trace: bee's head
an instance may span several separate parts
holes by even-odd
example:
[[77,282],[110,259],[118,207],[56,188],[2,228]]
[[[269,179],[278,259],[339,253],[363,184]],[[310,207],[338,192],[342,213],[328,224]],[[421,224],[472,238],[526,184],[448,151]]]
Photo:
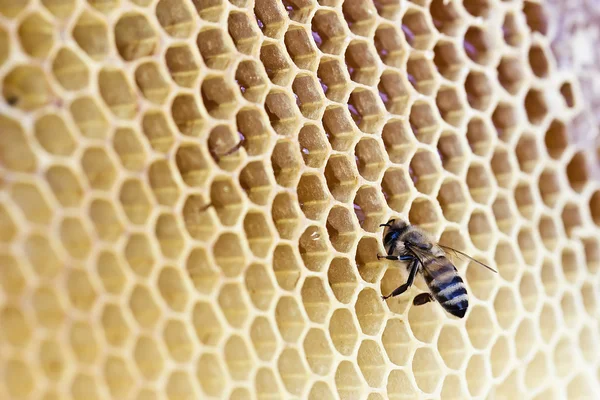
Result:
[[402,220],[398,219],[391,219],[385,224],[380,224],[384,227],[383,236],[383,241],[384,247],[389,254],[391,248],[395,246],[399,239],[408,227],[408,223]]

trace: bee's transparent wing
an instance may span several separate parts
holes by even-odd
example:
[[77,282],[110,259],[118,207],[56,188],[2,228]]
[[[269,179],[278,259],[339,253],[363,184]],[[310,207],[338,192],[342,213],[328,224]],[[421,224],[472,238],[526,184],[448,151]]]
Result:
[[437,243],[437,245],[441,248],[446,251],[450,251],[456,254],[463,256],[476,263],[482,266],[495,273],[497,273],[497,271],[489,266],[479,261],[465,253],[461,251],[448,246]]

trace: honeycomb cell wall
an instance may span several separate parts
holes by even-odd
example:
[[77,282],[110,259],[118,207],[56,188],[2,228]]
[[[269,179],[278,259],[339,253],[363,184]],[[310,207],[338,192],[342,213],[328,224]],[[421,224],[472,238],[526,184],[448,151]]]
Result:
[[[600,115],[600,55],[593,34],[600,34],[600,13],[585,1],[473,0],[0,0],[0,399],[128,399],[132,400],[225,399],[600,399]],[[384,252],[379,225],[393,217],[405,219],[431,233],[433,238],[468,254],[498,270],[494,275],[466,257],[451,257],[466,284],[471,306],[463,319],[452,318],[436,303],[415,307],[411,299],[428,288],[420,277],[406,293],[385,302],[381,299],[408,278],[404,263],[376,259]]]

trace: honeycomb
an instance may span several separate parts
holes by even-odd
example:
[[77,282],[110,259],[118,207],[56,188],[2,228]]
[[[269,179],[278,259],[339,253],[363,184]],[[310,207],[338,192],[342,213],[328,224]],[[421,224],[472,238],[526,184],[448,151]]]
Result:
[[[600,397],[600,136],[599,53],[591,21],[600,16],[592,2],[513,0],[0,0],[0,399],[9,399],[345,399],[591,399]],[[437,303],[414,307],[411,298],[427,289],[421,279],[406,293],[383,303],[380,297],[406,281],[405,265],[376,259],[383,250],[380,225],[392,217],[404,218],[428,231],[442,243],[455,247],[499,270],[497,276],[464,258],[453,259],[470,294],[470,308],[464,319],[450,318]]]

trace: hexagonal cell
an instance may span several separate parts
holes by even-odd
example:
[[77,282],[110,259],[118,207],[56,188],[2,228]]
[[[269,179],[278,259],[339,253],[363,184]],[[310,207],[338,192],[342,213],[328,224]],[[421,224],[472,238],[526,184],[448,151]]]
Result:
[[382,116],[384,112],[379,105],[380,103],[377,95],[372,91],[368,89],[357,88],[352,92],[348,101],[348,109],[353,120],[357,127],[362,131],[366,133],[374,133],[379,130],[383,122]]
[[88,11],[84,11],[79,17],[73,29],[72,33],[73,37],[81,49],[90,57],[95,60],[100,60],[106,57],[109,53],[110,45],[106,23],[94,14]]
[[438,72],[445,78],[452,81],[456,81],[462,74],[464,63],[464,58],[454,42],[448,40],[441,37],[433,49],[434,53],[433,61]]
[[147,288],[140,285],[137,285],[132,292],[129,301],[129,307],[134,317],[141,327],[149,328],[155,325],[160,317],[160,311],[159,307],[156,303],[153,295]]
[[412,346],[412,338],[409,332],[409,328],[405,322],[399,319],[389,319],[382,335],[382,342],[389,360],[396,365],[401,366],[405,366],[411,354]]
[[319,220],[329,207],[329,202],[330,198],[328,194],[325,190],[325,186],[317,174],[304,174],[300,179],[297,188],[298,201],[301,209],[307,218],[314,220]]
[[296,98],[296,103],[300,111],[305,118],[316,120],[321,116],[322,109],[324,105],[323,91],[321,86],[315,78],[311,75],[297,75],[292,84],[292,89]]
[[329,335],[334,346],[339,353],[343,355],[350,355],[353,351],[358,340],[358,335],[357,328],[352,317],[350,310],[343,308],[339,308],[334,311],[329,321]]
[[150,273],[155,262],[155,257],[153,249],[154,246],[150,244],[148,237],[144,234],[140,233],[133,234],[129,237],[124,249],[124,254],[129,266],[133,272],[140,276],[148,276]]
[[325,110],[322,121],[325,132],[333,150],[342,151],[348,151],[353,143],[355,135],[355,128],[345,109],[337,106],[332,106]]
[[116,23],[114,30],[115,41],[118,52],[125,61],[130,61],[152,55],[158,43],[158,35],[150,24],[146,17],[143,14],[129,13],[122,16]]
[[317,328],[312,328],[305,337],[303,344],[304,353],[306,357],[306,360],[313,373],[323,376],[327,375],[331,368],[333,360],[333,354],[324,331]]
[[193,384],[193,379],[187,371],[182,371],[174,370],[167,379],[165,386],[165,393],[167,396],[168,400],[173,400],[178,399],[191,394],[195,392]]
[[0,274],[0,285],[8,296],[15,297],[19,297],[22,293],[26,285],[26,278],[21,270],[23,268],[17,260],[16,258],[9,254],[0,254],[0,260],[4,266],[3,270]]
[[521,23],[521,14],[517,15],[512,12],[507,12],[505,16],[502,28],[503,36],[505,43],[513,47],[518,47],[521,43],[525,35],[524,28]]
[[240,90],[240,91],[246,100],[258,103],[263,102],[263,97],[268,88],[265,81],[263,78],[263,73],[258,63],[252,60],[246,60],[239,63],[236,70],[235,79]]
[[250,329],[250,335],[256,354],[260,360],[267,361],[273,357],[277,348],[277,339],[271,326],[271,322],[265,317],[259,316],[253,322]]
[[61,243],[70,256],[82,260],[88,256],[92,247],[92,241],[80,219],[73,217],[65,217],[61,222],[59,230]]
[[518,209],[521,216],[532,221],[536,206],[534,205],[535,201],[532,189],[527,181],[522,181],[515,187],[514,194],[515,201]]
[[25,362],[17,359],[9,359],[5,361],[5,374],[7,381],[5,389],[12,398],[27,398],[34,391],[35,385],[34,378],[30,369]]
[[557,225],[552,216],[544,215],[540,217],[538,225],[538,230],[539,234],[542,239],[544,245],[547,249],[551,251],[555,249],[558,239],[559,235],[557,229]]
[[555,368],[557,373],[559,377],[564,377],[569,375],[576,367],[575,355],[577,354],[577,348],[575,344],[567,337],[562,337],[555,345],[553,351],[554,351],[553,358]]
[[151,204],[147,188],[143,186],[141,181],[136,179],[131,179],[123,182],[119,195],[119,201],[125,214],[131,223],[136,224],[141,224],[145,223],[150,214],[151,210],[150,211]]
[[539,183],[538,181],[540,195],[544,203],[550,208],[554,207],[557,201],[561,194],[561,189],[559,179],[557,172],[551,169],[546,169],[540,174]]
[[495,329],[490,311],[485,307],[476,305],[471,308],[466,324],[467,331],[470,341],[474,348],[479,349],[486,349],[494,343]]
[[209,76],[202,81],[201,92],[203,101],[203,105],[211,116],[218,119],[229,119],[233,114],[237,105],[235,93],[229,87],[233,85],[220,76]]
[[504,56],[501,60],[497,67],[498,75],[498,80],[504,89],[510,94],[515,95],[524,87],[525,81],[525,72],[523,69],[523,61],[517,57],[513,56]]
[[135,71],[135,79],[137,87],[143,96],[149,101],[156,104],[163,104],[169,94],[170,88],[160,68],[157,63],[150,61],[139,64]]
[[247,13],[232,11],[229,15],[227,20],[228,32],[232,39],[238,51],[245,54],[252,54],[258,43],[258,33],[253,26],[255,26],[251,18]]
[[150,111],[145,113],[142,119],[142,132],[153,150],[158,152],[165,153],[169,151],[174,143],[175,139],[174,140],[175,133],[171,130],[170,125],[165,116],[162,112],[156,112]]
[[[48,153],[59,156],[69,156],[75,151],[76,145],[71,132],[62,118],[54,114],[47,114],[40,117],[35,123],[35,136],[38,142]],[[12,146],[20,141],[16,138],[11,141]]]
[[360,140],[356,146],[354,152],[359,173],[364,178],[371,181],[376,181],[380,175],[385,164],[385,161],[383,153],[378,141],[373,139],[365,138]]
[[472,164],[469,168],[466,179],[470,194],[473,200],[481,204],[488,204],[493,193],[489,171],[484,165],[476,164]]
[[384,321],[384,315],[385,315],[381,299],[373,289],[367,288],[369,289],[363,289],[359,294],[355,306],[355,310],[357,318],[363,333],[370,336],[377,335]]
[[229,177],[225,176],[215,177],[211,185],[210,196],[210,203],[217,214],[222,224],[229,226],[234,225],[241,215],[242,209],[242,198],[238,185],[231,181]]
[[213,255],[216,263],[221,269],[226,276],[231,277],[238,276],[241,272],[245,263],[245,258],[244,249],[240,238],[235,232],[225,232],[220,235],[213,246]]
[[539,292],[536,281],[532,273],[525,273],[521,279],[520,286],[520,292],[522,303],[526,311],[533,313],[536,312],[539,300]]
[[408,161],[414,150],[415,144],[413,137],[414,137],[405,121],[392,119],[386,123],[382,131],[382,138],[384,142],[387,154],[390,160],[395,163],[402,164]]
[[275,309],[275,318],[279,332],[283,340],[289,343],[295,343],[301,336],[307,324],[303,317],[303,315],[294,297],[288,296],[282,296],[279,300]]
[[243,108],[236,114],[236,123],[238,130],[238,135],[242,135],[244,147],[248,155],[255,155],[262,154],[271,149],[271,143],[269,139],[272,131],[268,129],[267,122],[264,118],[264,114],[257,108]]
[[516,351],[516,355],[518,359],[523,360],[529,357],[533,349],[534,344],[536,340],[537,333],[535,325],[531,319],[526,318],[521,321],[516,331],[515,337]]
[[413,157],[410,163],[409,171],[412,181],[419,192],[427,195],[432,194],[437,187],[441,178],[441,167],[439,159],[434,153],[426,150],[419,150]]
[[527,23],[532,32],[538,32],[545,36],[548,32],[548,20],[545,12],[543,8],[540,4],[529,1],[525,1],[523,5],[523,12],[525,15]]
[[433,0],[430,5],[429,9],[433,24],[438,31],[449,36],[455,36],[461,29],[463,24],[464,18],[460,11],[456,9],[456,4],[442,0]]
[[374,340],[364,340],[359,348],[357,356],[357,362],[363,376],[370,387],[376,388],[382,386],[386,373],[385,361],[383,357],[383,352],[379,345]]
[[[95,331],[87,322],[82,322],[74,321],[69,328],[68,337],[68,344],[72,350],[76,358],[76,361],[85,365],[94,363],[99,353],[99,348]],[[101,328],[106,328],[106,325]],[[115,344],[111,342],[110,345]]]
[[442,328],[437,341],[437,348],[442,359],[448,368],[459,370],[463,367],[468,355],[465,341],[460,330],[456,326],[448,325],[442,326]]
[[458,135],[453,131],[446,131],[441,134],[437,144],[437,151],[442,164],[443,168],[452,173],[460,176],[467,165],[466,148],[464,144],[464,140],[462,135]]
[[562,211],[561,216],[563,223],[564,228],[566,233],[570,237],[575,229],[583,225],[579,206],[574,203],[567,203],[564,207]]
[[373,232],[377,232],[379,229],[379,224],[383,223],[382,217],[384,212],[383,207],[384,207],[383,200],[380,195],[378,190],[374,187],[368,186],[362,186],[357,192],[353,202],[355,215],[358,219],[360,227],[366,231]]
[[478,354],[471,357],[467,366],[465,373],[467,380],[468,389],[471,396],[481,396],[489,386],[491,382],[490,372],[488,367],[489,363],[484,355]]
[[157,220],[154,232],[162,253],[165,258],[177,259],[183,250],[184,246],[184,238],[178,223],[178,219],[172,214],[166,214],[166,213],[159,216]]
[[279,235],[282,239],[290,239],[295,236],[298,231],[300,223],[299,211],[297,208],[297,203],[294,197],[289,193],[284,192],[279,194],[274,198],[271,210],[271,215],[274,223]]
[[231,39],[225,36],[223,31],[219,28],[209,28],[201,31],[198,35],[196,43],[204,62],[209,68],[221,70],[226,69],[229,65],[233,56],[233,53]]
[[465,193],[465,189],[458,180],[446,180],[441,186],[438,194],[437,199],[442,209],[443,215],[447,220],[460,223],[468,211]]
[[590,382],[589,375],[582,372],[579,372],[570,382],[567,387],[567,396],[570,398],[580,398],[593,397],[596,389],[596,380]]
[[[236,380],[246,380],[251,370],[251,360],[248,348],[243,338],[237,335],[232,335],[225,344],[224,354],[226,363],[231,376]],[[210,365],[206,365],[210,369]]]
[[494,38],[490,31],[485,28],[481,28],[477,26],[471,26],[465,33],[463,44],[464,50],[468,57],[475,62],[482,65],[486,65],[490,63],[494,54],[493,50],[495,47]]
[[166,66],[173,81],[180,86],[190,88],[195,87],[200,70],[200,68],[196,62],[194,53],[191,48],[184,44],[179,45],[175,45],[168,48],[165,53],[165,58]]
[[329,239],[335,249],[340,252],[348,252],[353,246],[357,235],[355,234],[356,228],[353,223],[351,211],[344,207],[338,206],[334,206],[328,215],[326,227],[328,232]]
[[421,50],[425,50],[429,49],[434,39],[433,31],[431,23],[427,17],[427,14],[417,9],[413,9],[409,8],[402,18],[402,30],[404,34],[406,42],[413,48]]
[[370,48],[367,42],[359,41],[352,41],[346,49],[345,58],[346,64],[350,78],[355,82],[370,86],[374,84],[377,77],[377,61]]
[[[212,1],[193,2],[196,11],[200,17],[206,21],[213,22],[217,22],[221,16],[226,6],[224,5],[222,0],[210,0]],[[240,2],[232,1],[230,2],[238,6],[242,6],[244,4],[235,4]]]
[[[412,105],[409,120],[411,129],[416,138],[421,142],[427,144],[431,144],[436,138],[439,126],[438,119],[433,107],[428,102],[417,102]],[[439,111],[443,113],[443,108]],[[440,106],[438,103],[438,109]]]
[[260,396],[261,398],[276,397],[280,394],[283,389],[279,387],[277,379],[273,373],[271,368],[265,367],[260,368],[256,374],[254,386],[256,388],[257,396]]
[[[47,198],[44,195],[37,186],[29,183],[20,183],[16,182],[11,186],[10,194],[14,202],[19,208],[26,219],[32,223],[45,225],[50,223],[52,219],[52,210]],[[16,228],[11,229],[9,225],[13,225],[10,217],[7,215],[5,219],[13,233],[8,236],[12,236]]]
[[211,293],[217,284],[219,273],[213,266],[213,264],[209,262],[209,258],[205,249],[201,248],[194,248],[190,253],[186,263],[186,270],[189,278],[196,289],[202,293]]
[[278,370],[286,390],[293,395],[299,395],[303,392],[308,380],[309,380],[308,373],[305,368],[298,350],[291,348],[285,348],[282,352],[278,360]]
[[580,152],[575,153],[566,167],[567,177],[571,186],[575,191],[580,192],[583,190],[588,180],[588,162],[585,155],[583,151],[578,151]]
[[342,10],[345,21],[352,32],[357,35],[368,36],[372,33],[373,28],[375,24],[374,20],[376,11],[374,5],[358,0],[351,0],[343,3]]
[[494,306],[496,318],[501,328],[508,331],[516,322],[517,314],[515,311],[517,308],[517,301],[513,290],[508,287],[502,287],[497,293],[494,302]]
[[403,42],[394,25],[382,24],[378,26],[374,36],[374,44],[381,61],[385,64],[389,66],[400,68],[405,60],[406,53]]
[[296,132],[300,121],[297,111],[297,106],[290,96],[288,96],[286,92],[276,90],[272,90],[267,96],[265,100],[264,107],[265,111],[269,117],[269,121],[273,129],[280,135],[288,136]]
[[47,79],[49,77],[44,73],[40,67],[29,65],[17,65],[5,75],[3,82],[2,94],[7,104],[25,111],[31,111],[47,105],[60,103],[53,91]]
[[532,230],[528,228],[522,228],[519,232],[517,238],[518,244],[523,258],[527,264],[531,265],[535,265],[537,259],[539,254],[538,250],[537,242],[534,237]]
[[563,248],[561,254],[561,263],[563,275],[569,283],[577,284],[582,276],[582,272],[580,265],[582,260],[578,259],[577,253],[570,248]]
[[90,76],[88,68],[81,58],[71,49],[64,47],[57,52],[52,64],[52,71],[53,75],[64,89],[74,91],[83,89],[88,85]]
[[109,191],[115,181],[117,172],[113,163],[104,149],[91,147],[84,152],[81,160],[81,164],[90,186],[95,189]]
[[197,302],[192,311],[192,322],[198,339],[203,344],[209,346],[216,346],[219,342],[223,333],[223,329],[218,316],[214,313],[213,305],[203,302]]
[[497,378],[505,374],[508,368],[511,361],[512,356],[511,349],[507,336],[500,336],[496,339],[491,351],[490,355],[491,363],[491,372],[493,377]]
[[116,117],[126,119],[133,119],[137,112],[137,100],[133,90],[124,74],[120,70],[114,69],[105,69],[101,70],[98,76],[98,85],[100,93],[104,102]]
[[131,128],[119,128],[114,132],[113,143],[113,147],[119,158],[122,166],[129,170],[140,171],[147,163],[145,150],[139,138],[139,134]]
[[338,55],[344,46],[344,41],[347,36],[347,33],[344,27],[345,25],[339,18],[337,13],[332,10],[325,10],[321,9],[316,12],[311,23],[311,27],[313,39],[318,48],[324,53]]
[[381,75],[378,87],[380,100],[382,100],[388,112],[399,115],[404,115],[406,112],[409,105],[409,87],[405,77],[401,74],[393,70],[387,70]]
[[107,250],[102,252],[97,256],[96,267],[96,272],[101,280],[104,290],[109,293],[114,294],[119,294],[123,291],[126,282],[125,267],[118,257],[112,252]]
[[[204,393],[212,397],[220,397],[225,389],[226,383],[226,375],[220,361],[221,357],[214,354],[207,353],[203,353],[198,361],[196,375],[198,381]],[[192,393],[192,389],[191,382],[186,383],[187,387],[180,384],[183,382],[177,382],[177,396],[172,396],[172,399],[183,397]],[[244,354],[237,354],[242,358]]]
[[433,393],[441,383],[443,377],[439,362],[436,358],[434,353],[430,348],[424,347],[419,347],[415,353],[412,362],[412,368],[417,385],[424,393]]
[[333,155],[329,159],[325,169],[325,176],[329,190],[333,197],[337,200],[343,202],[347,202],[354,191],[358,182],[358,175],[349,158],[343,155]]
[[289,55],[298,68],[302,69],[313,70],[318,61],[316,57],[317,53],[313,46],[312,42],[309,37],[309,35],[303,27],[296,25],[290,25],[284,37],[284,42]]
[[101,199],[94,199],[90,205],[89,214],[90,219],[94,226],[98,239],[114,243],[116,241],[121,237],[125,229],[120,221],[120,217],[111,202]]
[[535,76],[542,78],[547,76],[549,72],[549,63],[545,53],[544,49],[541,45],[535,44],[530,47],[528,56],[529,60],[529,64],[531,69]]
[[321,271],[325,265],[330,261],[330,251],[327,245],[327,233],[317,225],[310,225],[302,234],[298,241],[299,251],[306,268],[312,271]]
[[548,129],[545,136],[545,141],[546,149],[551,158],[557,159],[560,158],[568,146],[568,140],[567,129],[565,125],[562,121],[557,120],[553,120]]
[[592,284],[588,283],[584,283],[581,288],[581,297],[583,300],[583,304],[586,311],[590,317],[595,316],[598,309],[598,304],[597,295],[594,288]]
[[576,104],[576,97],[573,90],[571,82],[566,82],[561,85],[560,90],[561,95],[563,98],[567,107],[572,108],[574,108]]
[[402,212],[408,203],[408,201],[412,196],[412,190],[410,182],[403,169],[395,168],[390,168],[384,174],[382,182],[382,191],[388,205],[392,209],[397,212]]
[[359,376],[352,362],[345,360],[338,365],[335,376],[335,381],[339,397],[343,400],[350,400],[356,396],[360,397],[363,392],[363,386]]
[[505,188],[510,188],[512,185],[515,177],[516,172],[511,162],[511,154],[504,149],[498,148],[494,153],[490,162],[493,174],[496,181],[500,187]]
[[377,259],[377,253],[381,251],[381,248],[378,240],[372,237],[363,237],[359,242],[357,247],[355,259],[356,267],[361,277],[365,282],[376,283],[380,281],[385,270],[385,263],[384,263]]
[[354,266],[348,259],[341,257],[336,257],[331,263],[328,269],[328,282],[337,300],[345,304],[350,303],[358,286],[357,277],[354,270]]
[[545,97],[544,92],[536,89],[530,89],[525,98],[524,102],[525,110],[527,114],[528,119],[532,124],[537,125],[541,124],[548,114],[548,108]]
[[516,154],[519,162],[520,167],[523,172],[529,173],[533,172],[533,171],[538,164],[539,158],[539,153],[537,147],[537,142],[535,136],[527,134],[522,136],[517,144],[516,150]]
[[[123,346],[132,333],[132,329],[128,326],[127,321],[123,315],[123,307],[120,305],[108,304],[105,305],[100,318],[105,339],[110,345],[117,347]],[[86,358],[90,358],[90,363],[96,354],[96,345],[88,346],[93,339],[95,330],[82,325],[82,327],[73,330],[71,334],[71,343],[76,342],[83,348],[88,349],[82,354],[90,353]],[[92,347],[94,348],[92,355],[90,352]]]
[[590,273],[597,273],[600,268],[600,245],[598,241],[594,238],[589,237],[587,238],[582,238],[581,240],[583,244],[585,252],[585,256],[586,264],[587,268]]
[[467,76],[464,83],[468,104],[474,109],[484,111],[489,107],[492,102],[493,92],[492,86],[489,78],[485,73],[473,70]]
[[511,200],[506,196],[500,193],[492,205],[492,208],[496,222],[496,224],[501,231],[509,236],[515,227],[516,218],[515,214],[513,210],[514,206]]
[[134,378],[126,363],[123,359],[113,356],[109,356],[104,365],[104,377],[111,395],[115,397],[127,397],[133,389],[134,383]]
[[163,29],[171,36],[175,38],[187,38],[192,33],[194,24],[191,12],[185,2],[178,0],[160,0],[156,6],[156,16],[159,23]]
[[330,301],[327,295],[322,279],[318,277],[307,277],[304,282],[301,292],[302,300],[306,313],[311,321],[318,323],[323,323],[326,319],[329,313],[330,305]]
[[589,205],[590,214],[593,220],[596,225],[600,226],[600,190],[597,190],[590,196]]
[[506,143],[510,142],[514,134],[515,136],[519,125],[522,121],[520,115],[523,111],[515,107],[510,103],[500,101],[498,104],[492,115],[492,121],[496,130],[497,135],[499,139]]
[[282,50],[278,44],[273,42],[264,42],[260,50],[260,60],[263,65],[268,77],[271,81],[273,83],[277,85],[285,85],[293,78],[292,64],[288,57],[286,52]]
[[183,278],[178,269],[171,267],[164,267],[161,271],[158,277],[157,284],[158,289],[166,305],[174,311],[182,312],[187,307],[188,301],[187,289]]
[[461,94],[454,87],[443,87],[438,91],[436,101],[437,107],[443,119],[449,124],[457,127],[461,125],[464,117],[465,111],[464,113],[465,106],[464,106]]
[[424,95],[430,96],[437,90],[438,82],[436,78],[435,67],[433,63],[430,59],[420,55],[414,55],[407,60],[407,75],[409,81],[418,92]]

